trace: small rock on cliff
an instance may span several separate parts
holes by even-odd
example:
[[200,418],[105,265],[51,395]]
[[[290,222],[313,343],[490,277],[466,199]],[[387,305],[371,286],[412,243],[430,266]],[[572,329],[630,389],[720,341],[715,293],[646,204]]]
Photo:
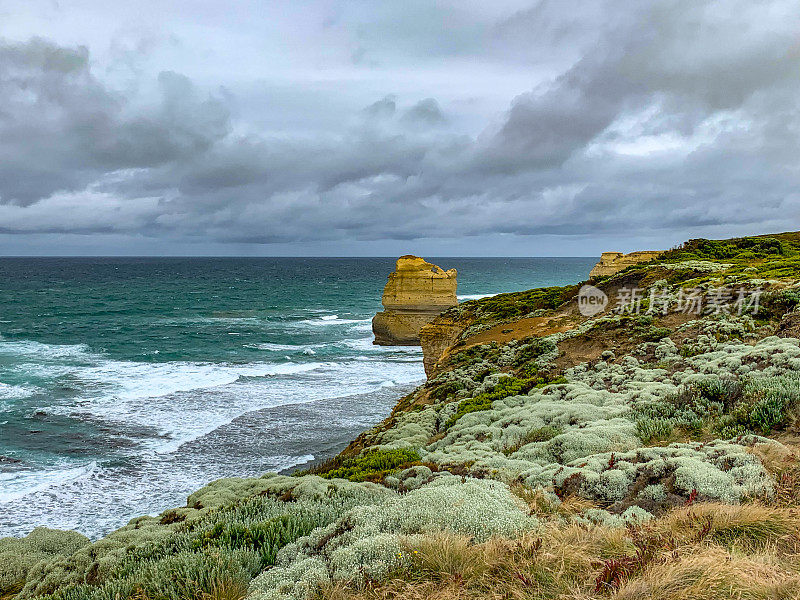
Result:
[[372,325],[375,336],[374,343],[378,345],[420,345],[419,335],[420,329],[448,308],[457,304],[456,290],[457,284],[455,268],[445,271],[439,267],[413,255],[404,255],[397,260],[395,271],[390,274],[383,293],[382,303],[385,309],[373,318]]

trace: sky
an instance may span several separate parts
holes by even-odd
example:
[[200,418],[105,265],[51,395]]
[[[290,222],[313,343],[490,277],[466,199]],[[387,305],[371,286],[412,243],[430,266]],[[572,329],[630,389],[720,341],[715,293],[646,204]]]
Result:
[[409,253],[433,256],[593,256],[605,250],[665,249],[694,237],[720,238],[800,229],[800,9],[796,0],[361,0],[221,1],[217,0],[0,0],[0,255],[233,255],[392,256]]

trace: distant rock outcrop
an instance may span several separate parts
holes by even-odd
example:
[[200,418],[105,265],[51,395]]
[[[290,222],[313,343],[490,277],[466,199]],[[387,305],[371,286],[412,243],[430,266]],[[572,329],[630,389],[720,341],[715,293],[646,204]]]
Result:
[[445,271],[439,267],[413,255],[406,255],[399,258],[394,272],[390,274],[383,293],[382,302],[385,309],[373,318],[372,325],[375,338],[374,343],[378,345],[420,345],[419,335],[420,329],[448,308],[457,304],[456,289],[457,285],[455,268]]
[[629,266],[655,259],[663,252],[660,251],[638,251],[626,254],[619,252],[603,252],[599,261],[590,272],[590,278],[601,277],[613,275]]

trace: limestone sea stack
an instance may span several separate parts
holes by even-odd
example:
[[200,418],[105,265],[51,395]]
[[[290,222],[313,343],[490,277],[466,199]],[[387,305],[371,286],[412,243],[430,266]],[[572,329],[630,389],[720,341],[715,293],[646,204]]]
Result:
[[383,293],[382,303],[385,310],[376,314],[371,323],[375,337],[374,344],[381,345],[420,345],[419,333],[421,328],[447,309],[457,304],[457,270],[451,269],[446,271],[435,265],[427,262],[422,258],[411,255],[404,255],[397,260],[395,271],[390,274]]

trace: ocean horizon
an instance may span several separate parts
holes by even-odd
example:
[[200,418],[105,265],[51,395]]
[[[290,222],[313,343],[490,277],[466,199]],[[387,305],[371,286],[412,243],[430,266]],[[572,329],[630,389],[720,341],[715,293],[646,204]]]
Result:
[[[425,379],[420,348],[373,346],[370,319],[380,308],[381,292],[397,257],[80,257],[0,257],[0,503],[0,536],[24,536],[36,526],[75,530],[96,539],[141,514],[156,514],[169,507],[183,504],[188,493],[215,479],[291,469],[334,454],[359,433],[380,421],[401,397]],[[444,268],[458,268],[458,301],[543,286],[568,284],[586,279],[596,257],[425,257]]]

